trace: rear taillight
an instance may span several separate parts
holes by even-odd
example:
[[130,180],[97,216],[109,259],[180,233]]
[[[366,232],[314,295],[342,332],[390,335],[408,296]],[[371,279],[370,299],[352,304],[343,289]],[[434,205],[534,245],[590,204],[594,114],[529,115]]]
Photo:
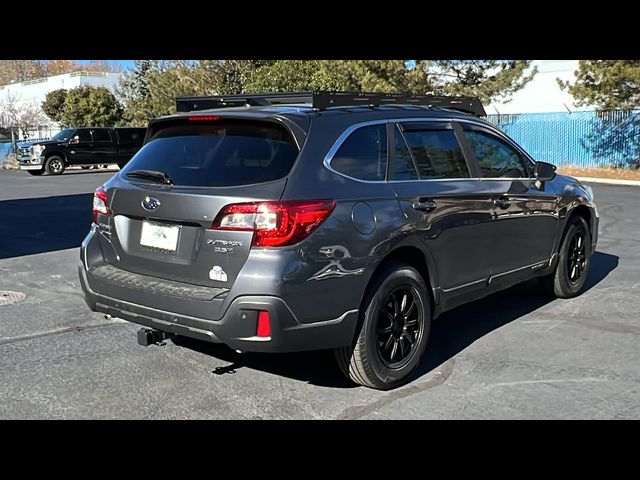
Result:
[[270,247],[290,245],[300,242],[316,229],[329,215],[335,207],[335,202],[331,200],[304,201],[258,202],[233,204],[225,206],[213,223],[212,228],[217,230],[254,231],[252,245],[259,247]]
[[92,213],[93,217],[93,222],[97,224],[98,222],[98,214],[110,215],[110,211],[108,207],[108,197],[103,187],[101,186],[96,189],[94,194],[93,201],[93,209]]

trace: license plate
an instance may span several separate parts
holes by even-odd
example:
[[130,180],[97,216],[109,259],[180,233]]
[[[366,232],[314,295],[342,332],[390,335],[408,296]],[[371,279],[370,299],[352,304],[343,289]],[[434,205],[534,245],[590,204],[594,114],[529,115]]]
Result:
[[142,246],[159,249],[164,251],[173,252],[177,251],[177,246],[180,228],[179,226],[155,223],[151,222],[143,221],[140,242],[141,247]]

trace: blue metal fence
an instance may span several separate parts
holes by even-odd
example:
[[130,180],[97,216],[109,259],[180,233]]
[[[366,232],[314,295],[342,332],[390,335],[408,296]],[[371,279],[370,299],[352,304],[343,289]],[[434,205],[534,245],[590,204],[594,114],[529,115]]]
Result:
[[640,168],[640,111],[614,111],[597,113],[581,111],[577,112],[539,113],[488,115],[487,120],[498,127],[523,147],[533,158],[550,162],[559,165],[571,165],[585,167],[610,166]]

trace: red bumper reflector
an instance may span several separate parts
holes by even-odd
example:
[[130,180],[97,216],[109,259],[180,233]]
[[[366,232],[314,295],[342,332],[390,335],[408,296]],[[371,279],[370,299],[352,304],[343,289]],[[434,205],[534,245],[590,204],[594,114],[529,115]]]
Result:
[[259,337],[270,337],[271,335],[270,316],[268,311],[259,311],[258,316],[257,326],[257,330],[256,335]]

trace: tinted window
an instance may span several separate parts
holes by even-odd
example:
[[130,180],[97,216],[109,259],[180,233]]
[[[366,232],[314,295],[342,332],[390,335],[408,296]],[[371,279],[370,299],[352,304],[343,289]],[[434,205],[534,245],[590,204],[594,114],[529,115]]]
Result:
[[83,129],[79,129],[75,131],[74,137],[78,137],[80,143],[91,143],[92,141],[91,134],[89,130]]
[[51,138],[53,139],[51,140],[62,141],[68,141],[71,137],[71,135],[76,131],[73,129],[64,129]]
[[394,173],[393,180],[417,180],[418,178],[414,163],[406,143],[397,125],[395,128],[395,148],[393,161],[394,165]]
[[472,130],[465,130],[465,134],[470,143],[479,165],[482,177],[493,178],[501,177],[510,178],[529,178],[528,172],[520,156],[517,151],[498,138],[488,133]]
[[145,129],[136,129],[132,128],[128,129],[118,129],[117,131],[120,143],[142,143],[145,133]]
[[384,180],[386,175],[387,151],[386,124],[382,124],[358,128],[352,132],[339,148],[331,161],[331,167],[337,171],[351,177],[363,180]]
[[204,124],[172,126],[159,130],[152,138],[132,159],[122,172],[141,169],[155,170],[167,173],[177,185],[198,186],[236,186],[271,181],[284,177],[288,174],[298,154],[298,150],[288,132],[278,125],[256,122],[217,122]]
[[111,139],[109,131],[105,129],[95,129],[97,130],[93,130],[93,136],[94,142],[111,142]]
[[422,125],[423,131],[413,127],[405,131],[404,135],[411,149],[420,179],[459,178],[466,178],[470,176],[464,157],[453,130],[444,128],[440,129]]

